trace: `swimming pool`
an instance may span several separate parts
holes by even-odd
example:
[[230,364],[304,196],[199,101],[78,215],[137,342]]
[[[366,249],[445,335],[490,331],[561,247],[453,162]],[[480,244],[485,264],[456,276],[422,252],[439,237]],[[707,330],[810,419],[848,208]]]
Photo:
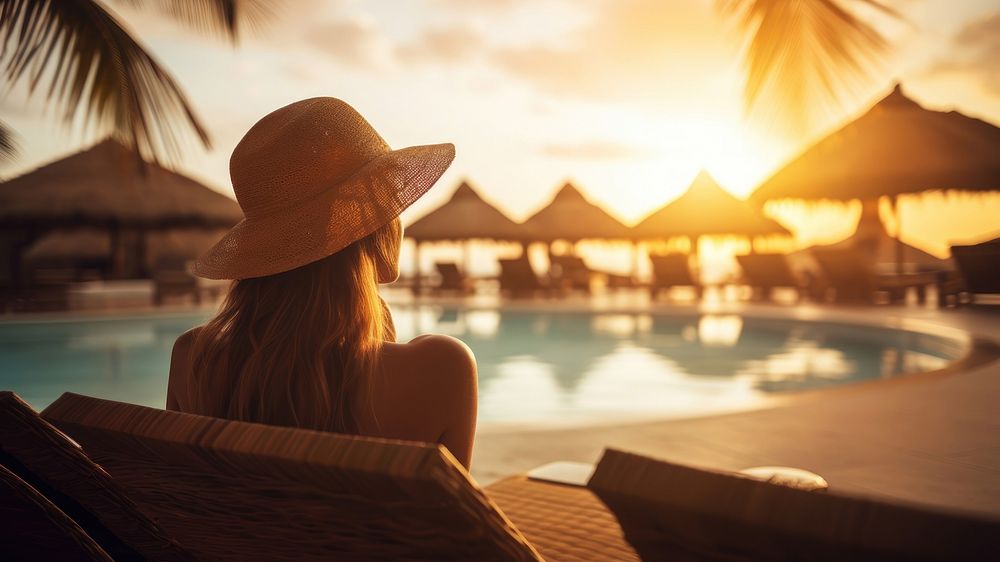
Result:
[[[755,408],[785,393],[940,369],[964,352],[961,342],[947,337],[880,327],[768,318],[733,314],[616,313],[460,308],[417,305],[392,308],[400,342],[424,332],[441,332],[461,338],[475,351],[479,367],[480,424],[585,424],[638,419],[689,417]],[[206,320],[208,312],[0,322],[0,389],[14,390],[40,410],[67,391],[158,407],[163,405],[172,343],[180,333]]]

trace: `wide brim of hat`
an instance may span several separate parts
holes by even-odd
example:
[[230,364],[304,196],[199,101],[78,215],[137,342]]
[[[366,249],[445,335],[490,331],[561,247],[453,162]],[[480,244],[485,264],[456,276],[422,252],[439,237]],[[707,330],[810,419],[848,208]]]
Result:
[[266,216],[243,219],[214,246],[197,259],[193,267],[193,274],[210,279],[244,279],[277,274],[300,267],[332,255],[389,223],[433,186],[453,161],[455,153],[454,145],[448,143],[410,147],[388,152],[372,160],[349,177],[306,201],[284,210]]

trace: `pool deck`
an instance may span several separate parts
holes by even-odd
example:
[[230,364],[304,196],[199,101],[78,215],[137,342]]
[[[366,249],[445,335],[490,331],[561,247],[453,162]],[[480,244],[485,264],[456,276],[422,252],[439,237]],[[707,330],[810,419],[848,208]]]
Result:
[[[835,490],[1000,516],[1000,359],[1000,310],[941,310],[918,307],[788,307],[740,305],[709,310],[892,325],[916,325],[937,330],[966,330],[978,339],[968,358],[946,370],[799,394],[773,408],[705,418],[574,429],[491,431],[485,427],[476,440],[472,474],[483,484],[556,460],[596,462],[604,447],[613,447],[677,462],[719,469],[740,469],[755,466],[777,465],[804,468],[822,475]],[[673,306],[662,310],[692,312],[699,308]]]

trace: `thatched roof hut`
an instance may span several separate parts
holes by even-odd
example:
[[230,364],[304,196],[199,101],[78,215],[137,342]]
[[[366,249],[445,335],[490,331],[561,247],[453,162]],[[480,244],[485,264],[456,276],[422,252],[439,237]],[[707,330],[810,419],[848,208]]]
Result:
[[70,266],[81,263],[105,262],[110,265],[112,254],[112,244],[110,235],[106,229],[92,228],[60,229],[54,230],[42,236],[31,245],[24,254],[23,258],[25,262],[35,265],[51,265]]
[[[85,263],[105,262],[110,265],[112,258],[112,237],[108,229],[85,227],[76,229],[57,229],[49,232],[33,242],[24,254],[24,261],[35,266],[46,265],[56,265],[70,267]],[[145,266],[151,270],[155,268],[158,261],[165,259],[189,261],[194,259],[217,243],[228,230],[226,229],[177,228],[150,233],[146,239]]]
[[[817,142],[759,186],[750,199],[759,202],[780,199],[845,201],[855,199],[862,200],[862,218],[857,232],[842,245],[878,249],[871,258],[881,265],[890,240],[878,217],[878,199],[884,195],[895,199],[898,195],[933,190],[977,192],[1000,191],[1000,127],[955,111],[930,111],[906,96],[898,83],[892,92],[859,118]],[[899,273],[911,266],[918,269],[949,267],[948,263],[900,242],[894,246]]]
[[666,239],[676,237],[687,237],[694,239],[704,236],[724,236],[731,235],[748,237],[774,235],[790,236],[791,232],[775,221],[766,217],[758,210],[746,202],[736,198],[723,189],[706,171],[701,170],[685,192],[678,198],[652,213],[634,227],[633,232],[636,239]]
[[523,226],[513,221],[495,207],[483,199],[479,193],[466,181],[462,181],[448,201],[419,219],[405,229],[404,235],[419,242],[481,240],[508,241],[516,242],[530,240]]
[[[154,233],[176,228],[189,228],[215,230],[235,225],[243,216],[238,204],[232,199],[188,177],[148,162],[144,166],[134,152],[113,139],[106,139],[84,150],[44,165],[0,184],[0,254],[6,257],[0,265],[0,280],[6,279],[18,287],[23,281],[21,272],[24,253],[38,243],[33,255],[53,257],[79,250],[82,254],[77,261],[97,251],[105,242],[91,243],[95,235],[109,239],[112,266],[109,271],[116,277],[143,275],[147,272],[148,240]],[[85,229],[101,229],[104,234],[96,234]],[[47,242],[39,238],[51,233]]]
[[550,203],[526,220],[523,224],[531,232],[534,241],[549,242],[560,240],[575,242],[585,239],[626,240],[631,238],[631,230],[600,207],[590,202],[572,183],[566,183],[556,194]]
[[903,94],[898,83],[891,93],[862,116],[813,145],[760,185],[750,198],[756,201],[782,199],[827,200],[876,199],[880,197],[931,190],[1000,191],[1000,128],[990,123],[953,111],[944,112],[928,110]]
[[152,163],[141,166],[134,152],[113,139],[107,139],[82,151],[42,166],[22,175],[0,183],[0,227],[56,228],[95,225],[151,229],[174,226],[230,227],[242,219],[242,212],[234,200],[188,177]]

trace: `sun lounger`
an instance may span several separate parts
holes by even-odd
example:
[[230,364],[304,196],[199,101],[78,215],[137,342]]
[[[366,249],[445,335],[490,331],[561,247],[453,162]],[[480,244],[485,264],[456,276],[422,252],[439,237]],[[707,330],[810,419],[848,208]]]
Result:
[[590,292],[591,288],[591,280],[594,273],[585,263],[581,257],[570,255],[550,255],[550,266],[549,275],[552,284],[565,291],[580,290]]
[[974,303],[977,295],[1000,294],[1000,238],[975,245],[963,245],[951,246],[951,254],[958,269],[961,281],[961,292],[967,295],[969,303]]
[[752,288],[755,298],[771,298],[775,288],[790,288],[796,291],[800,299],[806,295],[806,283],[792,271],[785,254],[751,254],[735,256],[742,271],[742,282]]
[[[115,482],[70,439],[41,418],[31,407],[12,392],[4,391],[0,393],[0,464],[37,491],[80,526],[86,534],[99,544],[101,549],[116,560],[136,560],[143,559],[172,561],[193,560],[192,556],[177,545],[151,520],[140,512]],[[18,529],[16,518],[7,521],[8,529]]]
[[923,272],[894,275],[879,275],[875,270],[874,264],[860,251],[848,249],[813,249],[811,253],[819,265],[828,288],[833,290],[835,302],[857,302],[874,303],[876,295],[881,292],[888,294],[890,302],[902,302],[908,289],[913,288],[917,290],[918,300],[923,302],[926,296],[926,287],[938,284],[940,272]]
[[569,255],[550,255],[550,268],[549,275],[552,284],[565,291],[580,290],[590,292],[592,279],[596,277],[605,279],[609,288],[622,288],[631,286],[631,280],[628,276],[616,274],[590,268],[581,256]]
[[481,490],[443,447],[221,420],[66,394],[42,414],[81,443],[86,452],[101,463],[143,511],[154,516],[160,526],[199,558],[216,560],[251,559],[532,560],[637,560],[713,559],[742,560],[985,560],[1000,547],[997,522],[837,494],[797,490],[741,477],[675,465],[612,450],[606,452],[586,488],[540,482],[518,475]]
[[649,257],[652,268],[653,279],[650,288],[650,298],[656,298],[661,290],[671,288],[675,286],[689,286],[695,289],[697,297],[701,298],[702,288],[701,284],[691,270],[689,263],[689,256],[685,254],[651,255]]
[[606,450],[587,486],[616,514],[626,537],[644,561],[688,560],[891,561],[993,560],[1000,551],[1000,521],[837,493],[807,491],[747,478],[735,474],[695,469],[614,450]]
[[215,419],[66,394],[44,411],[43,417],[71,436],[114,477],[144,513],[150,514],[171,537],[203,560],[299,560],[322,559],[363,560],[540,560],[538,553],[443,447]]
[[76,561],[112,561],[111,557],[74,521],[40,493],[4,466],[0,466],[0,536],[0,554],[4,560],[9,562],[43,560]]
[[539,292],[547,289],[536,274],[526,255],[520,257],[512,259],[499,259],[500,271],[499,279],[500,291],[514,297],[533,297]]
[[440,280],[435,290],[441,292],[449,291],[463,293],[469,292],[471,288],[470,281],[459,269],[457,264],[453,262],[436,262],[435,267],[439,276]]

